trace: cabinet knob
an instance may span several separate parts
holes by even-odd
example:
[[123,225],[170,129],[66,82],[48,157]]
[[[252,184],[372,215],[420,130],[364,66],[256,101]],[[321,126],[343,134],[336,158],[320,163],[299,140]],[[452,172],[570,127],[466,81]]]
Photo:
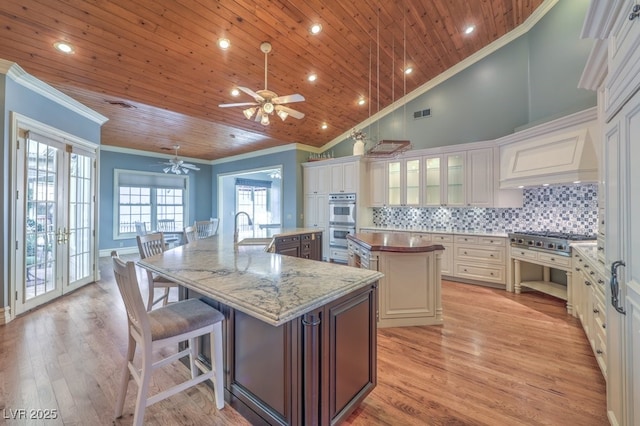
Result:
[[556,259],[552,257],[553,258],[550,258],[551,261],[555,261]]
[[490,254],[490,258],[491,256],[493,259],[494,255],[495,254]]
[[590,271],[590,275],[594,275],[596,273],[594,271]]
[[602,350],[598,349],[596,351],[597,354],[601,355],[603,352]]
[[602,325],[603,330],[604,329],[606,329],[606,325],[604,322]]
[[633,6],[632,12],[629,16],[629,20],[633,21],[636,17],[640,16],[640,5],[637,4]]
[[467,253],[468,252],[464,251],[464,254],[467,255]]
[[604,281],[602,279],[598,279],[598,284],[604,284]]
[[593,309],[593,313],[598,314],[599,312],[599,310],[597,309]]
[[585,285],[589,286],[592,284],[588,281],[586,280],[584,281]]
[[576,271],[580,271],[580,268],[576,267],[575,268]]

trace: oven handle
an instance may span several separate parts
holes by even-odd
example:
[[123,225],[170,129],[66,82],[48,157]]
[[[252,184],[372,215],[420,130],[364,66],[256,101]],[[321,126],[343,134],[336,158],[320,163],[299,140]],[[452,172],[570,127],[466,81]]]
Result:
[[611,302],[616,311],[624,315],[626,314],[624,307],[619,305],[619,290],[618,275],[617,271],[619,266],[626,266],[625,261],[619,260],[615,261],[611,264],[611,278],[610,282],[611,294]]

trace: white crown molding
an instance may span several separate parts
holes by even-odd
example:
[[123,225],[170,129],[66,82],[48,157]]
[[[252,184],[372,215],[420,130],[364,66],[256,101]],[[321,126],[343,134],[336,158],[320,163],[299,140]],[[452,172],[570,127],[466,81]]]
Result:
[[625,2],[624,0],[591,0],[585,19],[581,33],[581,38],[607,39],[612,29],[614,22]]
[[13,62],[0,59],[0,71],[17,83],[28,89],[49,99],[65,108],[70,110],[100,125],[104,124],[109,119],[100,114],[38,79],[29,74],[17,64]]
[[547,122],[538,125],[494,140],[497,145],[503,145],[548,135],[556,131],[564,130],[593,121],[597,121],[597,107],[594,107]]
[[[143,156],[153,158],[157,158],[170,159],[175,157],[175,152],[169,154],[152,152],[128,148],[106,145],[100,145],[100,151],[106,151],[119,153],[133,155]],[[183,160],[191,162],[210,165],[212,161],[182,156],[178,151],[178,156]]]
[[[538,21],[543,17],[556,5],[559,0],[546,0],[543,4],[538,7],[521,25],[475,53],[399,99],[388,106],[354,127],[361,129],[365,128],[404,105],[423,94],[484,58],[510,43],[533,28]],[[336,145],[350,137],[351,130],[340,135],[329,142],[322,147],[320,151],[324,151]]]
[[577,87],[590,90],[597,91],[603,82],[608,70],[608,41],[597,39],[593,46],[580,79]]
[[296,143],[290,144],[279,146],[251,152],[252,153],[241,154],[229,157],[213,160],[209,164],[213,165],[220,164],[262,156],[272,154],[293,150],[299,150],[317,153],[324,151],[321,149],[312,147],[307,145]]

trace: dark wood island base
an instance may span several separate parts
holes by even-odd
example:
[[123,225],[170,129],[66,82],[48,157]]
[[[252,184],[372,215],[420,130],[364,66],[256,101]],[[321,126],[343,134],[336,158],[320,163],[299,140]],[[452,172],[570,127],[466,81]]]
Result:
[[[199,297],[224,313],[226,319],[224,332],[225,400],[253,424],[276,425],[334,425],[346,418],[376,386],[376,342],[377,282],[356,290],[277,327],[186,288],[181,289],[182,298]],[[209,359],[208,342],[202,342],[203,356]]]

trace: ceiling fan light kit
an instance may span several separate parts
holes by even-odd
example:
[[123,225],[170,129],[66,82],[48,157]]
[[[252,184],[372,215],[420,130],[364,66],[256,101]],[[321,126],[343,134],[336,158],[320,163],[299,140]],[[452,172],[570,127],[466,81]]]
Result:
[[219,107],[250,107],[243,110],[243,114],[247,119],[251,119],[255,116],[254,120],[266,126],[270,124],[269,116],[275,112],[282,121],[291,116],[297,119],[302,119],[305,115],[302,113],[286,106],[283,104],[306,101],[301,94],[295,94],[283,96],[278,96],[275,92],[268,90],[267,82],[268,68],[268,64],[267,57],[272,48],[270,42],[264,42],[260,45],[260,49],[265,55],[265,80],[264,89],[255,91],[245,87],[238,86],[238,89],[254,98],[254,102],[246,102],[226,104],[220,104]]

